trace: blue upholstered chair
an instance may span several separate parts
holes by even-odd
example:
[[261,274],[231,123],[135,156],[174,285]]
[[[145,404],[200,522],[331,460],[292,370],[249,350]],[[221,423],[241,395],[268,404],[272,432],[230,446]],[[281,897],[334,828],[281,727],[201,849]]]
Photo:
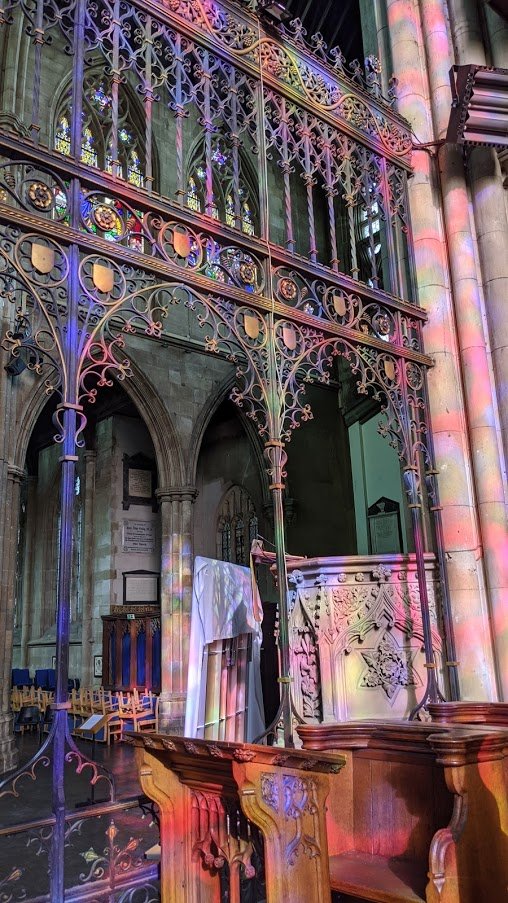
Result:
[[11,686],[21,688],[24,686],[32,686],[33,682],[30,676],[28,668],[17,668],[13,669],[12,668]]

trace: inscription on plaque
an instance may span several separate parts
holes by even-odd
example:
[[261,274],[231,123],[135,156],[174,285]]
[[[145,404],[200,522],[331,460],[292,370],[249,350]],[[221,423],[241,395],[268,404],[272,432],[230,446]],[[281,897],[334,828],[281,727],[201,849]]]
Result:
[[134,574],[124,574],[125,587],[124,592],[124,603],[157,603],[158,599],[158,582],[159,578],[157,574]]
[[402,551],[402,540],[399,503],[395,500],[385,497],[381,497],[368,510],[368,517],[370,540],[370,554],[383,554],[394,553]]
[[155,551],[155,524],[149,521],[129,520],[123,520],[123,532],[122,551],[130,553],[151,553]]
[[369,522],[372,552],[374,554],[385,554],[400,551],[398,518],[396,512],[376,515],[371,517]]
[[128,474],[128,496],[136,498],[151,499],[152,495],[152,473],[148,470],[129,467]]

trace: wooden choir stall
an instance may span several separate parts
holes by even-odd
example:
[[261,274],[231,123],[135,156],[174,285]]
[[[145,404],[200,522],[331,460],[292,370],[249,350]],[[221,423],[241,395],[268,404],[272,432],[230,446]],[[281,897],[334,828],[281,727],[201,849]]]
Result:
[[161,686],[161,635],[160,608],[156,606],[119,606],[113,606],[112,614],[102,616],[103,628],[102,683],[105,688],[113,690],[142,689],[147,688],[159,693]]
[[240,903],[242,882],[261,880],[260,893],[247,898],[275,903],[330,903],[333,890],[336,903],[498,903],[508,900],[508,735],[506,712],[499,714],[493,708],[490,714],[454,709],[435,713],[436,723],[364,721],[298,727],[304,746],[303,750],[196,740],[157,734],[133,735],[142,790],[159,805],[161,814],[161,903],[219,903],[227,879],[231,903]]

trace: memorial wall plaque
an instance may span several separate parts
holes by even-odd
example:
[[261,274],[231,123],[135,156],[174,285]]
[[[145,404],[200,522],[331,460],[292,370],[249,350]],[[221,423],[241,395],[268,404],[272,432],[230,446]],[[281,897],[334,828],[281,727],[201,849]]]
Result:
[[134,604],[158,604],[159,600],[159,592],[160,574],[157,572],[139,570],[123,573],[124,592],[123,605]]
[[372,516],[369,519],[370,537],[372,554],[386,554],[400,551],[398,519],[396,513],[385,513]]
[[128,474],[128,493],[131,498],[135,498],[152,499],[152,472],[147,470],[129,467]]
[[370,554],[385,554],[402,552],[402,539],[399,502],[386,497],[382,497],[368,509],[368,518],[370,549]]
[[139,453],[133,456],[123,455],[123,509],[128,511],[131,505],[150,505],[155,512],[158,508],[157,501],[155,495],[155,490],[157,483],[157,479],[155,462],[143,454]]
[[152,521],[124,520],[123,525],[122,550],[125,553],[153,553],[155,550],[155,525]]

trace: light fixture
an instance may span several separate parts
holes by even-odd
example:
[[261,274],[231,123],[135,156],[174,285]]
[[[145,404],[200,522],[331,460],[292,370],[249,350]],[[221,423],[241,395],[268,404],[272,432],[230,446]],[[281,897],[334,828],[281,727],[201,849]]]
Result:
[[453,100],[446,140],[453,143],[465,144],[466,143],[501,146],[508,147],[508,69],[471,65],[455,66],[450,69],[450,78]]
[[19,376],[26,368],[26,364],[22,357],[11,354],[9,361],[4,368],[7,373],[12,377]]

